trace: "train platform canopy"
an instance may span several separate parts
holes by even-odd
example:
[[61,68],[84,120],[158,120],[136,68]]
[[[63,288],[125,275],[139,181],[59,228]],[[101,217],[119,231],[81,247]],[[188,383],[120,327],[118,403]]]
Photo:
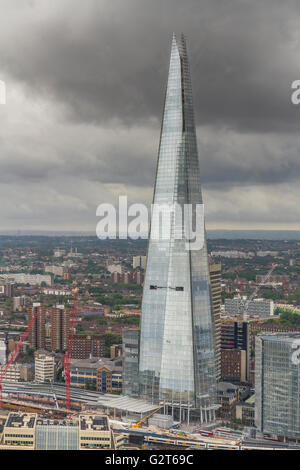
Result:
[[133,398],[126,396],[119,396],[121,397],[107,399],[102,401],[100,397],[98,404],[106,408],[114,409],[119,410],[124,412],[140,414],[150,413],[158,408],[160,406],[149,403],[143,400]]

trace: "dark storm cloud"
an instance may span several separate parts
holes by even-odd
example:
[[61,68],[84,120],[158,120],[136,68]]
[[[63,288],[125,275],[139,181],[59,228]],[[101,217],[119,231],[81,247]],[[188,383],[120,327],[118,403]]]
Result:
[[162,92],[166,77],[170,38],[173,30],[187,33],[192,66],[196,113],[199,122],[231,126],[262,132],[267,129],[292,131],[298,129],[300,111],[290,104],[290,83],[300,76],[299,7],[296,1],[264,0],[189,0],[185,2],[178,0],[127,0],[75,2],[66,0],[62,2],[52,2],[56,7],[42,9],[43,2],[18,2],[18,8],[24,9],[24,20],[12,15],[15,28],[8,24],[0,32],[1,62],[13,76],[26,83],[31,93],[41,92],[68,105],[71,119],[89,122],[105,122],[113,118],[121,119],[128,124],[134,124],[160,115],[162,102]]
[[[8,105],[0,109],[0,197],[10,199],[0,212],[2,224],[27,220],[28,226],[46,223],[78,227],[82,224],[94,224],[95,208],[99,202],[115,200],[118,194],[127,192],[132,200],[150,202],[153,185],[164,91],[167,75],[171,36],[173,31],[186,33],[191,66],[198,136],[201,177],[206,195],[209,220],[216,223],[261,222],[282,223],[285,213],[287,223],[292,223],[299,206],[300,150],[299,124],[300,108],[291,104],[291,82],[300,78],[300,5],[298,1],[260,0],[89,0],[82,2],[74,0],[2,0],[0,22],[0,78],[7,81]],[[284,194],[274,207],[274,193],[283,190]],[[247,212],[249,198],[244,191],[250,193],[255,205]]]

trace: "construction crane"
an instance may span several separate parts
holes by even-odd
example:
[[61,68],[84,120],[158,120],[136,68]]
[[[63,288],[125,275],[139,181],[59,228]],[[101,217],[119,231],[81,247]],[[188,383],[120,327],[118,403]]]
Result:
[[0,409],[2,409],[2,385],[3,379],[12,363],[15,361],[24,342],[27,338],[30,332],[32,327],[36,320],[41,310],[37,309],[36,312],[30,321],[26,330],[16,347],[12,353],[10,358],[4,367],[5,368],[1,371],[0,378]]
[[51,381],[51,388],[55,403],[57,409],[59,409],[59,406],[56,394],[53,387],[53,381]]
[[9,331],[11,324],[12,320],[11,316],[8,323],[7,333],[6,331],[5,336],[4,342],[5,344],[5,359],[6,357],[5,363],[7,364],[9,360]]
[[260,289],[266,282],[269,278],[277,265],[278,264],[273,264],[271,268],[268,272],[263,279],[261,283],[259,283],[252,294],[243,305],[244,306],[243,319],[246,320],[247,318],[249,305],[250,303],[254,298]]
[[71,406],[70,391],[70,386],[71,382],[70,375],[70,370],[72,354],[72,350],[74,334],[75,325],[75,321],[77,310],[78,290],[77,288],[72,291],[74,294],[73,308],[72,313],[71,326],[69,340],[69,345],[68,350],[64,357],[65,383],[66,381],[66,409],[70,410]]
[[163,408],[163,406],[160,407],[145,417],[140,421],[137,423],[130,426],[132,428],[140,428],[140,425],[145,421],[152,416],[157,412]]
[[5,363],[7,364],[9,360],[9,346],[8,331],[5,334],[5,340],[4,338],[5,348]]

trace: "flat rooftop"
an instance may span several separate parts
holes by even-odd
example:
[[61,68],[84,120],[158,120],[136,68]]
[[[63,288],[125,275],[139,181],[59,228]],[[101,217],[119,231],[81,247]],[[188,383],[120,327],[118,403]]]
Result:
[[14,428],[29,428],[33,429],[35,427],[37,415],[36,414],[22,413],[24,414],[18,413],[10,413],[7,420],[5,427]]
[[292,343],[296,340],[300,340],[300,332],[283,332],[281,333],[266,333],[260,334],[257,336],[264,339],[262,340],[265,340],[273,342],[279,342]]
[[95,431],[109,431],[109,425],[107,416],[95,415],[97,416],[89,416],[85,415],[87,416],[80,416],[80,430],[83,431],[88,431],[86,430]]
[[71,360],[71,370],[73,371],[77,368],[82,370],[84,369],[91,370],[89,369],[96,370],[104,366],[108,367],[111,371],[121,372],[122,370],[122,358],[118,357],[113,359],[107,358],[101,358],[97,360],[83,359],[77,359]]
[[136,413],[145,413],[153,411],[157,409],[159,405],[150,403],[143,400],[133,398],[126,396],[122,396],[115,398],[110,398],[106,400],[102,400],[102,396],[98,403],[98,404],[106,407],[129,412]]
[[72,420],[68,420],[62,419],[58,420],[41,418],[37,418],[36,425],[39,426],[49,426],[72,427],[78,427],[78,422]]

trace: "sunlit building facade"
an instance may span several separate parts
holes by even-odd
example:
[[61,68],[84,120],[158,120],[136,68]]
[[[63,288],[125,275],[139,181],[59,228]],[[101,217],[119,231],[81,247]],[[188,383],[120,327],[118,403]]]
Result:
[[[139,365],[139,377],[140,397],[149,401],[167,406],[183,408],[183,414],[198,414],[200,420],[204,422],[213,420],[216,407],[215,402],[216,370],[215,365],[214,332],[209,267],[203,218],[200,225],[196,223],[196,211],[203,208],[199,173],[198,158],[189,67],[184,37],[179,40],[173,35],[170,65],[161,133],[153,204],[162,208],[162,219],[152,216],[142,307]],[[166,223],[167,211],[164,207],[170,207],[176,203],[180,208],[185,217],[181,219],[173,213],[169,219],[169,237],[157,236],[161,220]],[[202,243],[191,244],[191,229]],[[187,204],[192,209],[188,212],[184,210]]]

